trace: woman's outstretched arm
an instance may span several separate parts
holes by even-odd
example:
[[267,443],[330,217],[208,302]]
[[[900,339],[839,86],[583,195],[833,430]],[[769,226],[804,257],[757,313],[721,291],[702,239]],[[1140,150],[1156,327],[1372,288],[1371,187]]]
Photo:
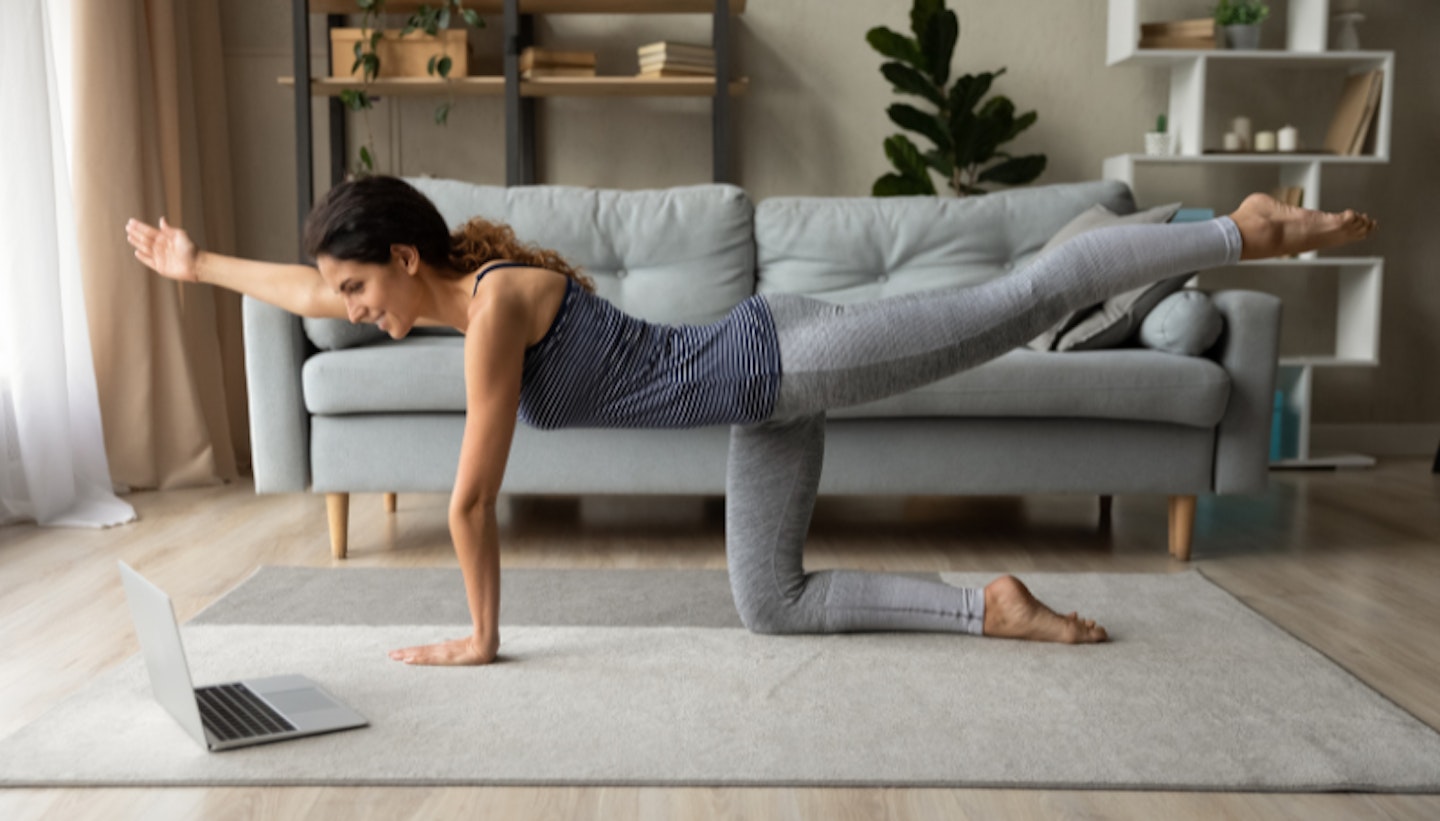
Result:
[[309,266],[266,263],[225,256],[199,250],[184,230],[170,225],[162,217],[158,227],[133,219],[126,224],[127,237],[140,262],[165,277],[185,282],[205,282],[248,295],[298,315],[316,318],[347,319],[347,314],[343,298],[328,286],[315,268]]
[[501,287],[484,289],[473,306],[465,341],[466,419],[457,474],[448,514],[453,544],[463,574],[473,625],[471,636],[442,643],[393,651],[391,658],[413,664],[442,665],[488,664],[496,658],[500,642],[498,618],[500,603],[500,549],[496,505],[512,441],[519,402],[529,310],[521,297]]

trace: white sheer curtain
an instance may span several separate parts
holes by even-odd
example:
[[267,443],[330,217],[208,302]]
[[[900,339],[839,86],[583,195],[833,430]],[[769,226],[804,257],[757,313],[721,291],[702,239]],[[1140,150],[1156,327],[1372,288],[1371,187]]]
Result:
[[[134,509],[113,494],[103,439],[79,267],[75,222],[68,168],[69,73],[70,51],[68,0],[3,0],[4,13],[0,33],[0,119],[4,151],[0,159],[0,353],[0,524],[34,519],[39,524],[102,527],[135,520]],[[116,242],[123,242],[123,226],[115,226]]]

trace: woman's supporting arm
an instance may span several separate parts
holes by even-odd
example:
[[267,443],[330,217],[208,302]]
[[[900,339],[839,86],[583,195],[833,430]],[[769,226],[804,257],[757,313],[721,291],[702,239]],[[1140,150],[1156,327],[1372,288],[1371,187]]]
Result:
[[494,660],[499,648],[500,550],[496,505],[515,428],[523,367],[527,309],[520,297],[502,288],[487,289],[473,309],[465,344],[465,370],[467,393],[467,415],[457,474],[449,511],[449,522],[457,558],[463,574],[473,625],[472,636],[439,644],[394,651],[390,657],[415,664],[486,664]]

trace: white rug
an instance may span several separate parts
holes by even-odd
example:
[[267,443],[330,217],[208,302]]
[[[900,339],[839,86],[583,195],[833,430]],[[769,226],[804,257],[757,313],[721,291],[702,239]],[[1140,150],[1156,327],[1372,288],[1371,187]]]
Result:
[[[734,625],[722,571],[505,571],[502,662],[483,668],[414,668],[388,660],[389,648],[462,635],[466,625],[447,616],[438,627],[415,621],[460,594],[459,571],[266,568],[183,629],[196,684],[290,672],[308,674],[372,721],[365,729],[215,754],[201,750],[151,698],[142,662],[134,657],[0,743],[0,785],[141,785],[458,784],[926,786],[1289,791],[1361,790],[1431,792],[1440,790],[1440,735],[1192,570],[1174,575],[1032,574],[1024,577],[1035,593],[1058,608],[1092,613],[1112,631],[1112,644],[1073,647],[935,634],[879,634],[783,637],[753,635]],[[944,574],[951,584],[982,585],[995,574]],[[644,624],[648,602],[680,624]],[[601,624],[610,611],[621,626]]]

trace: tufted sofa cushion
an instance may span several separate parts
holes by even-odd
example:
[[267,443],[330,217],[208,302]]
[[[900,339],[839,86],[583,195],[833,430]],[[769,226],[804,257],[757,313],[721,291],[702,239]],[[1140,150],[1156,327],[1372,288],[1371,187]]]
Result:
[[1121,214],[1135,210],[1129,188],[1119,181],[1099,181],[1010,190],[981,196],[938,200],[934,197],[837,198],[798,197],[765,199],[756,208],[755,232],[758,260],[758,293],[798,293],[837,303],[860,302],[909,292],[980,284],[1028,262],[1057,231],[1079,214],[1098,203]]

